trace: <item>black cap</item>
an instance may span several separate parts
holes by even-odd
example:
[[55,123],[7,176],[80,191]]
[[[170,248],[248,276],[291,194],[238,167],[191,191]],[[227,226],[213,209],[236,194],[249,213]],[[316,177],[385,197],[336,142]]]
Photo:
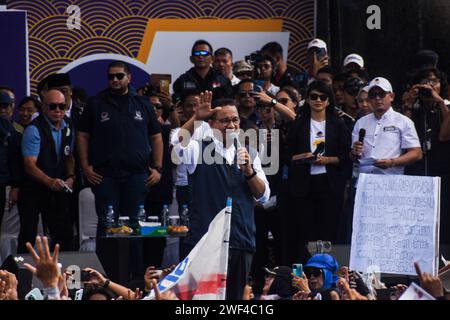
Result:
[[52,88],[66,86],[71,86],[71,82],[69,74],[65,73],[60,73],[56,74],[52,74],[47,77],[48,89]]
[[344,91],[345,91],[351,95],[356,96],[359,92],[361,88],[365,86],[365,84],[361,79],[354,77],[353,77],[346,80],[343,87]]

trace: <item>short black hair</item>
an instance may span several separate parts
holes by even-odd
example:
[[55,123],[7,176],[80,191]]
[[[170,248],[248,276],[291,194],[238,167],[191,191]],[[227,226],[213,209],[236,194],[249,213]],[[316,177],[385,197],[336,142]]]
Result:
[[299,101],[298,100],[297,95],[290,89],[286,87],[284,87],[278,91],[277,96],[278,94],[278,93],[282,92],[286,93],[293,102],[293,103],[297,105]]
[[108,289],[102,287],[94,286],[87,286],[89,287],[85,287],[83,294],[82,300],[90,300],[91,297],[96,294],[100,294],[106,297],[107,300],[113,300],[111,299],[115,298],[115,294]]
[[26,96],[19,102],[18,107],[19,109],[26,103],[30,101],[32,101],[39,112],[42,110],[42,106],[41,102],[36,99],[35,97],[31,96]]
[[234,94],[238,94],[241,87],[241,85],[242,85],[246,83],[250,83],[254,85],[254,80],[250,79],[244,79],[239,82],[239,83],[234,86],[233,85],[234,93]]
[[332,68],[328,65],[326,66],[325,66],[321,68],[317,71],[317,74],[322,73],[328,73],[334,75],[334,72]]
[[276,65],[276,62],[274,58],[269,55],[265,54],[266,55],[262,55],[260,59],[259,58],[257,62],[266,61],[270,61],[272,68],[273,69],[275,69]]
[[130,68],[129,64],[123,61],[117,60],[115,60],[110,63],[107,68],[107,72],[109,72],[110,69],[114,67],[119,67],[123,68],[126,73],[129,74],[130,72]]
[[195,96],[193,95],[200,96],[200,91],[197,89],[185,89],[187,90],[183,90],[180,95],[180,102],[182,105],[184,104],[186,99],[190,96]]
[[195,41],[195,42],[192,47],[191,52],[191,56],[194,56],[195,47],[201,45],[207,45],[209,48],[210,53],[212,54],[213,50],[213,48],[211,44],[208,41],[202,39]]
[[229,54],[232,58],[233,56],[232,51],[229,49],[225,47],[223,47],[218,49],[214,52],[214,56],[224,55]]
[[270,43],[266,43],[261,49],[261,52],[265,52],[268,53],[273,56],[278,55],[283,55],[283,49],[281,45],[277,42],[268,42]]
[[236,106],[236,103],[234,99],[226,98],[219,98],[221,99],[217,99],[212,102],[212,108],[228,106]]

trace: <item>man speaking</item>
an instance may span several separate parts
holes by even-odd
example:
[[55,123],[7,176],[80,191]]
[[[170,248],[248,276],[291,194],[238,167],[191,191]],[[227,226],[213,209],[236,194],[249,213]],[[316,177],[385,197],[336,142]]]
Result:
[[207,231],[209,225],[217,213],[225,207],[227,197],[232,197],[232,209],[226,294],[227,300],[242,299],[243,291],[250,269],[255,246],[254,201],[264,203],[269,199],[270,193],[269,184],[261,167],[261,163],[257,151],[252,149],[238,148],[231,142],[235,133],[239,128],[240,120],[234,101],[229,99],[215,100],[215,109],[211,109],[212,92],[207,91],[201,94],[200,103],[193,116],[179,131],[173,131],[171,142],[174,147],[172,155],[175,161],[185,164],[189,173],[190,209],[190,230],[184,241],[180,258],[184,258]]

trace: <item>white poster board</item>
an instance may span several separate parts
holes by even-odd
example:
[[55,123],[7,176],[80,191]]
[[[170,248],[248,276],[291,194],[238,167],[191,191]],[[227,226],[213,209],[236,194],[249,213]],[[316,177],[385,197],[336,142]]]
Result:
[[397,175],[383,175],[361,174],[358,183],[355,201],[350,261],[350,268],[362,272],[368,272],[372,271],[385,273],[409,275],[415,275],[414,262],[418,261],[423,272],[437,274],[438,258],[440,183],[440,177],[424,177]]

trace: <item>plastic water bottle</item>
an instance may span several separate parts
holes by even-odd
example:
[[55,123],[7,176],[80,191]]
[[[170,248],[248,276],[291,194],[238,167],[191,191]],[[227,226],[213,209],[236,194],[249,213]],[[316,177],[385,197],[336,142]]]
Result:
[[106,222],[106,233],[111,233],[109,232],[111,228],[114,228],[115,222],[115,215],[114,210],[112,205],[108,205],[107,207]]
[[146,220],[146,212],[144,208],[144,205],[139,205],[138,210],[138,212],[137,217],[138,221],[145,222]]
[[164,227],[168,227],[169,225],[169,210],[168,205],[163,205],[163,208],[161,214],[162,226]]
[[187,205],[183,205],[182,208],[182,210],[180,218],[181,225],[189,227],[189,215],[188,217],[189,210]]

